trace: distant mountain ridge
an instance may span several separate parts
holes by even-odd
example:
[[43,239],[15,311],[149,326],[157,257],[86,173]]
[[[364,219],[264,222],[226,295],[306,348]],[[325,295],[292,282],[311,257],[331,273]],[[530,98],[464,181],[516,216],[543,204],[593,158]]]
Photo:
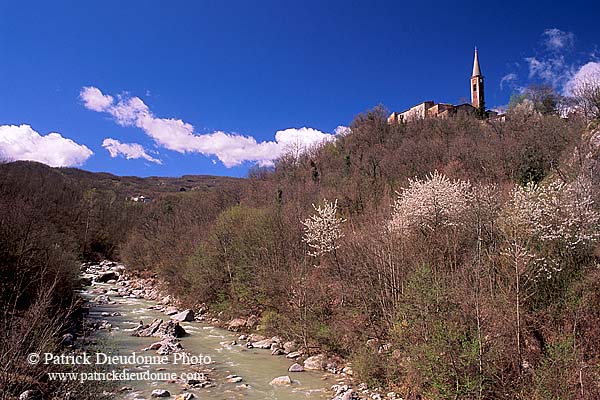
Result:
[[180,177],[150,177],[144,178],[133,176],[120,176],[105,172],[91,172],[76,168],[51,167],[44,164],[32,161],[15,161],[0,165],[0,179],[6,179],[10,176],[15,177],[21,175],[25,178],[32,175],[48,176],[53,175],[56,179],[60,176],[63,180],[77,182],[84,186],[92,188],[113,190],[125,196],[133,196],[137,195],[156,196],[161,194],[196,190],[207,191],[219,189],[237,188],[245,182],[244,178],[204,175],[184,175]]

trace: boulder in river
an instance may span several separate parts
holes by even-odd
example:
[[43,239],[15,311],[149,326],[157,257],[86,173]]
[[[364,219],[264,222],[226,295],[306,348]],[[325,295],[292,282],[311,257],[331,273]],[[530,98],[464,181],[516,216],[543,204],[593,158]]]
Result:
[[171,306],[164,308],[164,313],[170,316],[173,315],[177,314],[180,311],[176,308],[178,307]]
[[302,372],[304,371],[304,367],[301,365],[297,363],[295,363],[291,365],[288,370],[290,372]]
[[143,325],[137,328],[132,332],[132,336],[147,337],[153,336],[156,337],[168,337],[179,338],[184,336],[188,333],[176,322],[170,321],[165,322],[161,319],[156,319],[149,325]]
[[255,342],[252,343],[252,344],[254,348],[266,349],[270,349],[273,343],[274,342],[270,339],[265,339]]
[[100,295],[96,297],[95,297],[93,301],[99,304],[109,304],[111,303],[111,299],[106,295]]
[[192,393],[183,393],[185,394],[181,394],[176,397],[175,400],[191,400],[196,398],[196,396]]
[[307,358],[304,362],[304,368],[307,370],[323,370],[325,367],[325,355],[323,354],[317,354],[319,355],[312,356]]
[[188,309],[186,310],[171,316],[171,319],[178,322],[189,322],[194,321],[194,313],[192,310]]
[[83,286],[91,286],[92,284],[92,280],[90,278],[86,277],[81,277],[79,280],[80,285]]
[[168,390],[160,389],[156,389],[154,390],[153,390],[151,395],[152,397],[156,397],[163,398],[170,397],[170,392],[166,391]]
[[118,280],[119,276],[116,272],[112,271],[111,271],[103,273],[96,278],[96,281],[102,283],[106,283],[112,280]]
[[286,375],[287,376],[282,376],[274,378],[270,383],[270,385],[291,385],[292,383],[292,381],[290,377]]
[[229,383],[237,383],[242,382],[243,378],[239,376],[233,376],[227,379],[228,384]]

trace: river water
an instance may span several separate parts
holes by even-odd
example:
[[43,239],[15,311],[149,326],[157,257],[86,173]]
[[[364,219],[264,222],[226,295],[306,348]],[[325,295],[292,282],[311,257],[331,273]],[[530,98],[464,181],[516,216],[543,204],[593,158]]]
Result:
[[[207,374],[212,380],[213,387],[184,390],[181,382],[135,380],[117,383],[119,387],[126,387],[130,389],[117,394],[117,399],[150,399],[152,391],[156,389],[167,389],[173,398],[182,393],[193,393],[199,399],[240,399],[257,400],[276,399],[280,400],[297,399],[327,399],[331,397],[327,388],[336,383],[333,375],[322,372],[308,371],[296,373],[288,372],[288,367],[295,362],[282,356],[271,356],[270,350],[248,349],[242,345],[234,343],[238,335],[206,323],[193,321],[180,323],[189,335],[180,339],[186,353],[208,361],[208,356],[212,362],[204,367],[211,371]],[[102,338],[103,351],[114,355],[129,356],[135,353],[142,356],[157,356],[154,351],[141,351],[146,347],[161,339],[154,337],[132,337],[128,330],[137,326],[141,320],[149,324],[155,317],[166,320],[170,317],[158,311],[150,309],[156,302],[134,298],[111,297],[117,304],[100,304],[90,303],[89,318],[109,321],[113,329],[95,331],[92,338]],[[130,371],[172,372],[177,374],[194,372],[196,367],[188,364],[184,365],[182,360],[175,364],[171,355],[168,363],[151,365],[111,365],[108,370],[121,371],[126,368]],[[270,385],[271,380],[282,375],[289,375],[293,381],[292,385],[276,386]],[[226,382],[228,374],[242,377],[242,381],[235,383]],[[96,296],[87,290],[81,293],[85,298],[90,299]],[[109,290],[110,285],[95,284],[92,288],[105,287]],[[102,316],[102,313],[116,313],[121,314],[116,316]]]

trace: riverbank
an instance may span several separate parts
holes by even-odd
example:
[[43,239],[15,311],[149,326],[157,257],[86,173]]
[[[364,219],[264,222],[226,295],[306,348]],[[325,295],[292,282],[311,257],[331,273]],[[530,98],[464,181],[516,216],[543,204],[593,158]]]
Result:
[[[257,329],[260,321],[257,317],[224,321],[212,314],[206,306],[195,310],[183,309],[177,299],[163,293],[156,279],[137,277],[129,274],[124,266],[113,262],[105,261],[99,264],[86,263],[82,267],[82,283],[88,287],[86,294],[98,319],[93,323],[100,331],[109,332],[117,328],[115,318],[123,318],[118,311],[109,311],[121,304],[135,302],[145,305],[146,313],[150,313],[151,320],[129,321],[128,334],[154,342],[146,343],[143,350],[165,355],[181,352],[189,352],[187,341],[191,343],[191,339],[185,339],[189,329],[194,337],[199,324],[204,329],[215,327],[228,328],[226,347],[245,355],[252,354],[256,362],[278,364],[277,370],[272,378],[263,382],[272,386],[294,386],[303,381],[313,381],[312,377],[318,377],[317,384],[322,388],[317,392],[313,387],[310,398],[333,398],[337,400],[346,400],[364,398],[379,399],[384,397],[368,390],[362,384],[356,389],[352,388],[352,370],[338,357],[327,357],[323,354],[309,355],[293,341],[285,341],[279,337],[264,337]],[[198,382],[179,382],[180,390],[222,388],[221,383],[236,383],[235,390],[246,388],[246,377],[233,374],[218,374],[212,365],[202,371],[208,379]],[[236,396],[248,397],[236,392]],[[277,395],[286,396],[282,392]]]

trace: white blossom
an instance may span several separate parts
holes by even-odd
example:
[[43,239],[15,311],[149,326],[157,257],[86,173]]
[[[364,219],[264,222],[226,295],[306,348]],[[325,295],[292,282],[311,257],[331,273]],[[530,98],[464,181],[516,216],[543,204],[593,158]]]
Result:
[[308,253],[310,256],[317,257],[331,252],[335,250],[339,249],[339,240],[344,237],[341,226],[347,220],[337,216],[337,198],[332,204],[324,198],[323,205],[318,206],[312,205],[315,211],[314,214],[302,222],[304,229],[303,241],[307,243],[309,247],[314,250]]
[[542,277],[549,279],[557,272],[562,270],[561,264],[555,255],[556,251],[571,250],[594,243],[600,239],[600,214],[594,207],[591,182],[584,178],[580,178],[569,184],[554,181],[544,185],[539,185],[532,183],[522,187],[517,185],[513,190],[511,199],[508,203],[504,215],[504,221],[515,232],[530,244],[533,262],[536,268],[532,273],[535,279]]
[[392,231],[398,231],[417,228],[432,231],[439,227],[446,226],[454,226],[460,224],[463,216],[469,209],[472,197],[471,186],[468,181],[452,180],[436,171],[423,180],[417,179],[409,180],[409,186],[396,194],[398,195],[393,205],[392,217],[388,224],[388,228]]

